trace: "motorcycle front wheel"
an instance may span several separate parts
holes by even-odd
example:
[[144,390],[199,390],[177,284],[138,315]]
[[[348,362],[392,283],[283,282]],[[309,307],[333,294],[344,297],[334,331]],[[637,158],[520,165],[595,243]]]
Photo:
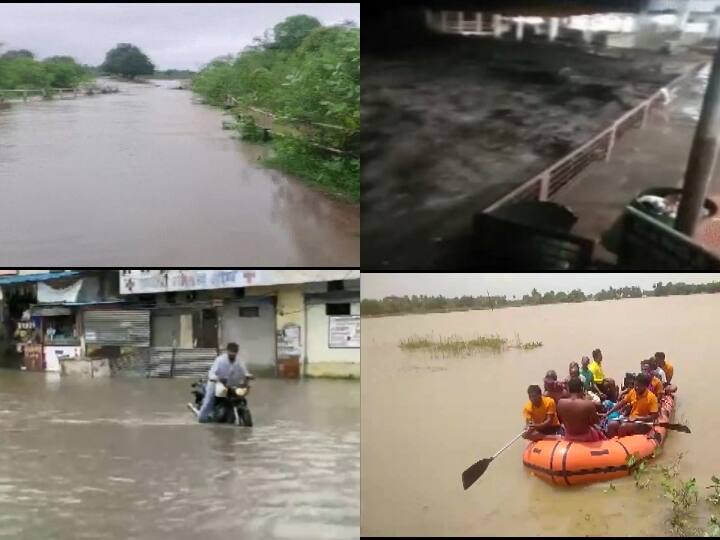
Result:
[[253,425],[252,417],[249,408],[241,408],[238,410],[240,417],[241,421],[243,425],[248,427],[252,427]]

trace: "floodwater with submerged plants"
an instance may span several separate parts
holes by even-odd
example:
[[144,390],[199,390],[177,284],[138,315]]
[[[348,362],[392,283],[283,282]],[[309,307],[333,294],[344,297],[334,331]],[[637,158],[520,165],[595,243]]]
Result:
[[[363,382],[361,390],[361,475],[362,533],[366,535],[415,535],[670,536],[681,527],[694,532],[713,533],[712,516],[720,513],[707,497],[720,500],[720,487],[708,489],[719,475],[720,421],[713,412],[720,406],[720,399],[712,383],[720,378],[716,337],[720,297],[717,293],[682,296],[637,298],[614,301],[515,307],[499,310],[410,315],[365,319],[362,324]],[[674,367],[678,396],[673,421],[690,425],[692,433],[670,432],[659,456],[644,466],[649,472],[658,467],[655,477],[644,489],[637,486],[634,474],[614,481],[564,489],[548,485],[530,475],[521,463],[525,441],[517,441],[494,461],[485,473],[467,492],[462,489],[460,474],[470,465],[493,454],[523,429],[521,410],[527,399],[527,385],[540,383],[548,368],[565,377],[570,364],[598,347],[603,350],[605,375],[621,380],[626,371],[638,372],[641,360],[662,349]],[[481,350],[452,358],[399,348],[399,341],[430,334],[471,340],[479,335],[510,337],[516,334],[544,344],[534,349]],[[664,487],[662,466],[668,468],[668,481]],[[684,454],[675,467],[677,455]]]

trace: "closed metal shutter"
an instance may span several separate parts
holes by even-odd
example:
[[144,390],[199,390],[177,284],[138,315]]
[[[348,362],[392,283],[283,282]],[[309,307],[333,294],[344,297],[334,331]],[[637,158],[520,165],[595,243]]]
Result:
[[86,343],[90,344],[116,346],[125,346],[129,345],[141,347],[146,347],[150,345],[150,312],[146,310],[99,310],[95,311],[85,311],[84,316],[84,332]]
[[217,355],[217,351],[213,349],[184,349],[165,347],[152,347],[150,357],[146,372],[147,377],[206,377],[211,366]]

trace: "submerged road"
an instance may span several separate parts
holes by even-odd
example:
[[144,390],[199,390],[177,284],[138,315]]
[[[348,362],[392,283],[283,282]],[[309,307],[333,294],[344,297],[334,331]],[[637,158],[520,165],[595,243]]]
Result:
[[222,110],[194,103],[192,93],[170,89],[177,81],[159,81],[157,85],[119,83],[120,94],[43,102],[18,103],[0,111],[0,264],[46,266],[50,260],[55,266],[212,264],[223,265],[359,266],[359,208],[332,200],[293,178],[258,163],[266,149],[231,139],[230,132],[221,131]]
[[360,505],[359,498],[360,462],[359,383],[350,381],[257,379],[248,399],[256,425],[252,429],[227,425],[200,425],[184,404],[190,400],[190,379],[154,379],[123,377],[104,379],[77,379],[51,374],[0,370],[0,539],[139,539],[348,540],[359,536]]

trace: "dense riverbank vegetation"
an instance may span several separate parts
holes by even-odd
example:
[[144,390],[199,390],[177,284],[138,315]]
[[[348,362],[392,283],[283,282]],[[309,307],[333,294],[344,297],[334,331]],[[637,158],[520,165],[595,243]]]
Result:
[[258,114],[271,120],[274,138],[272,155],[268,160],[269,164],[357,202],[360,193],[359,162],[356,145],[360,127],[360,30],[351,23],[324,28],[317,19],[303,15],[287,18],[237,56],[231,55],[214,60],[193,78],[193,89],[213,105],[224,106],[232,95],[234,110],[239,116],[238,128],[243,138],[256,141],[262,139],[262,130],[257,128]]
[[79,64],[72,58],[68,56],[56,56],[37,61],[32,52],[25,50],[10,50],[0,55],[0,90],[63,88],[74,88],[83,82],[91,80],[92,76],[88,70]]
[[587,294],[578,288],[568,292],[549,291],[542,294],[536,289],[520,298],[503,296],[466,296],[449,298],[442,296],[390,296],[380,300],[364,299],[361,303],[361,312],[363,316],[377,316],[416,313],[423,313],[491,309],[516,306],[582,302],[591,300],[600,301],[616,299],[709,293],[720,293],[720,281],[702,284],[666,283],[659,282],[654,284],[652,289],[644,291],[638,286],[605,289],[594,294]]

